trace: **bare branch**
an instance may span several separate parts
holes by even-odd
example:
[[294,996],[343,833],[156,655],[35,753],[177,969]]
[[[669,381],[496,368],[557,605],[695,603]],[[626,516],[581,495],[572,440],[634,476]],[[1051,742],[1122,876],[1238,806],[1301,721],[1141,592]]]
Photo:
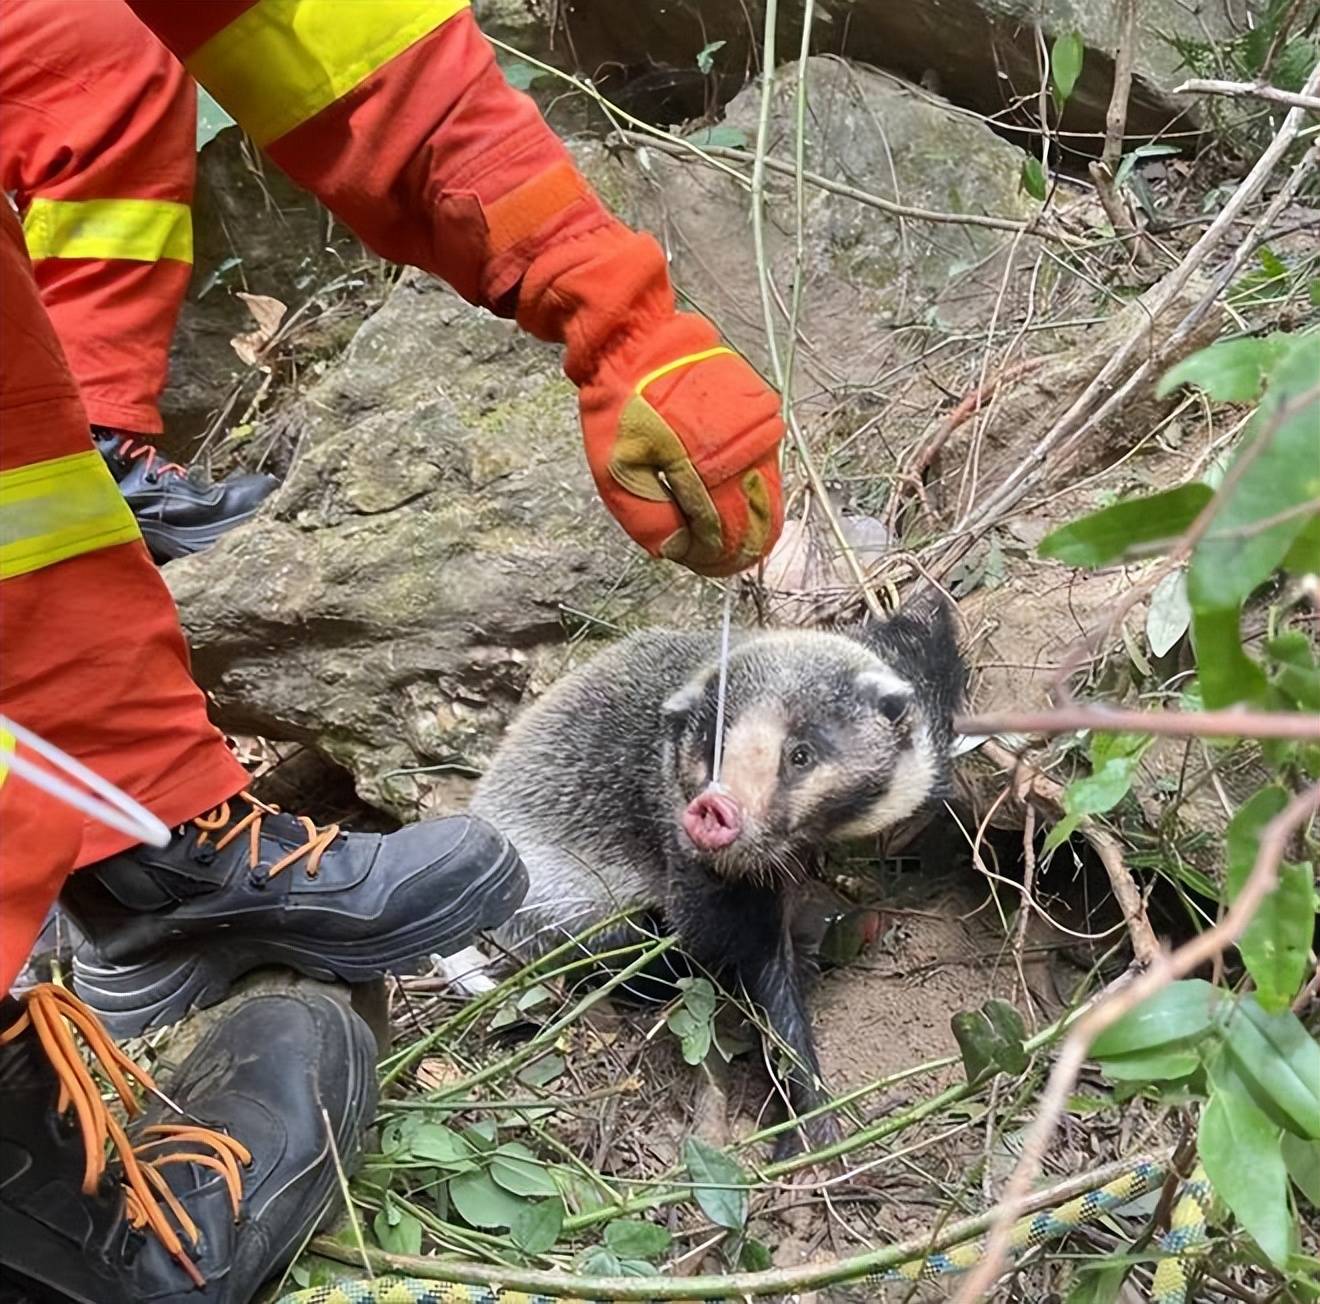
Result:
[[1118,0],[1119,20],[1119,34],[1115,57],[1112,90],[1106,117],[1106,136],[1101,160],[1090,163],[1089,170],[1102,204],[1116,234],[1130,234],[1134,232],[1133,223],[1115,187],[1115,181],[1122,154],[1136,43],[1136,22],[1137,0]]
[[1211,79],[1190,79],[1174,89],[1172,94],[1206,94],[1237,98],[1246,97],[1255,98],[1306,110],[1315,113],[1320,113],[1320,96],[1291,92],[1268,84],[1224,81]]
[[[1152,963],[1159,953],[1159,944],[1146,914],[1141,894],[1125,865],[1121,846],[1113,836],[1090,819],[1083,819],[1078,826],[1079,833],[1087,840],[1103,864],[1128,929],[1136,965],[1143,968]],[[1014,779],[1014,793],[1020,802],[1036,801],[1055,819],[1063,813],[1063,787],[1026,759],[995,742],[989,741],[982,746],[983,753]]]
[[1018,1162],[999,1203],[983,1257],[962,1284],[954,1304],[969,1304],[984,1297],[1004,1262],[1013,1223],[1018,1216],[1094,1038],[1166,986],[1218,956],[1240,937],[1277,880],[1278,868],[1292,835],[1320,810],[1320,784],[1291,800],[1284,810],[1265,826],[1252,870],[1237,897],[1218,924],[1202,932],[1169,955],[1160,955],[1146,972],[1135,977],[1127,976],[1102,995],[1073,1025],[1063,1043],[1042,1096],[1040,1108],[1027,1133]]
[[[1291,148],[1304,124],[1304,112],[1296,107],[1288,113],[1273,140],[1177,268],[1165,277],[1150,298],[1148,319],[1115,352],[1092,381],[992,494],[955,525],[955,533],[981,531],[1024,498],[1039,467],[1052,455],[1069,446],[1145,378],[1162,365],[1162,351],[1132,366],[1139,351],[1150,353],[1152,325],[1161,318],[1208,256],[1222,243],[1247,208],[1257,197],[1275,168]],[[1316,143],[1298,165],[1292,178],[1302,178],[1317,159],[1320,142]],[[1231,275],[1247,254],[1243,245],[1215,278],[1217,294],[1221,276]],[[1313,96],[1320,93],[1320,62],[1309,75],[1303,94]],[[1186,337],[1196,316],[1192,313],[1164,346]],[[1265,216],[1271,220],[1291,188],[1283,186]]]
[[1144,733],[1169,737],[1258,738],[1320,743],[1320,717],[1290,712],[1264,712],[1239,708],[1202,712],[1145,711],[1107,707],[1077,705],[1044,712],[1011,712],[956,718],[955,730],[966,735],[992,735],[1009,733],[1051,735],[1076,731]]
[[[1078,243],[1075,239],[1034,222],[974,213],[952,213],[902,204],[809,170],[802,170],[801,177],[817,188],[846,197],[894,216],[939,224],[974,226],[1026,234],[1072,246]],[[694,155],[741,163],[756,163],[754,152],[734,147],[714,146],[689,147],[681,138],[664,139],[636,131],[618,130],[610,136],[631,145],[657,149],[680,157]],[[797,172],[795,164],[767,155],[761,162],[766,170],[792,176]]]

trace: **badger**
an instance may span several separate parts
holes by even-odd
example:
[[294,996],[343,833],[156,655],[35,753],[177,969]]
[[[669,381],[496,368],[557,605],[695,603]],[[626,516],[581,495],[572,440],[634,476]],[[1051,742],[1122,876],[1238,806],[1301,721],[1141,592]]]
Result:
[[[622,909],[643,913],[661,934],[676,933],[683,953],[737,994],[739,987],[758,1006],[790,1064],[782,1088],[795,1115],[815,1109],[825,1098],[805,1000],[813,962],[794,919],[794,897],[817,868],[826,844],[869,837],[906,818],[949,789],[953,714],[962,700],[966,674],[947,606],[941,601],[880,622],[833,630],[733,631],[725,669],[722,764],[713,784],[721,634],[651,629],[626,637],[569,674],[515,720],[474,792],[472,810],[499,828],[519,850],[529,872],[530,888],[518,912],[495,936],[516,955],[529,959]],[[608,930],[589,943],[598,953],[620,945]],[[815,1140],[833,1133],[828,1120],[807,1132]]]

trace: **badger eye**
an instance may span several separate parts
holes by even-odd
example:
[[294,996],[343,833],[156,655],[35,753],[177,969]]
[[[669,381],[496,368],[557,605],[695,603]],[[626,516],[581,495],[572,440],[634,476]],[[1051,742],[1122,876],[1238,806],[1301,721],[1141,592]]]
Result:
[[798,743],[793,746],[789,753],[789,762],[792,767],[800,769],[809,767],[815,759],[813,749],[805,743]]

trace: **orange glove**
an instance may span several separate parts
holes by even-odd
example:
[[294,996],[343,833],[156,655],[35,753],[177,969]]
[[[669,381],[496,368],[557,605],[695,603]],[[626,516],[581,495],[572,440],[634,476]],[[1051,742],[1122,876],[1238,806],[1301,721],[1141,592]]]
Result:
[[698,314],[676,312],[664,255],[655,240],[610,219],[605,226],[553,243],[533,260],[518,289],[516,320],[533,334],[566,343],[565,371],[578,386],[587,458],[601,497],[623,528],[653,556],[663,556],[703,575],[728,576],[746,568],[768,553],[783,526],[778,450],[784,432],[778,397],[747,362],[721,341],[713,325]]

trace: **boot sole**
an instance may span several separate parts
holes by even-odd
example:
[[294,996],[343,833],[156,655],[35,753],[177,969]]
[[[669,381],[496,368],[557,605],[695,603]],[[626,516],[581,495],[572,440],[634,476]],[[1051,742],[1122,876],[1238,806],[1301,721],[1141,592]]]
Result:
[[502,855],[438,918],[426,919],[384,935],[327,945],[310,938],[273,935],[246,941],[230,932],[219,933],[212,944],[197,938],[162,951],[154,960],[134,965],[105,965],[75,954],[72,969],[73,990],[98,1016],[115,1039],[138,1036],[152,1028],[178,1022],[192,1009],[209,1007],[223,1000],[237,980],[260,967],[286,967],[316,979],[362,983],[405,968],[431,954],[450,955],[471,944],[478,934],[496,928],[512,915],[528,891],[528,872],[511,844],[504,838]]

